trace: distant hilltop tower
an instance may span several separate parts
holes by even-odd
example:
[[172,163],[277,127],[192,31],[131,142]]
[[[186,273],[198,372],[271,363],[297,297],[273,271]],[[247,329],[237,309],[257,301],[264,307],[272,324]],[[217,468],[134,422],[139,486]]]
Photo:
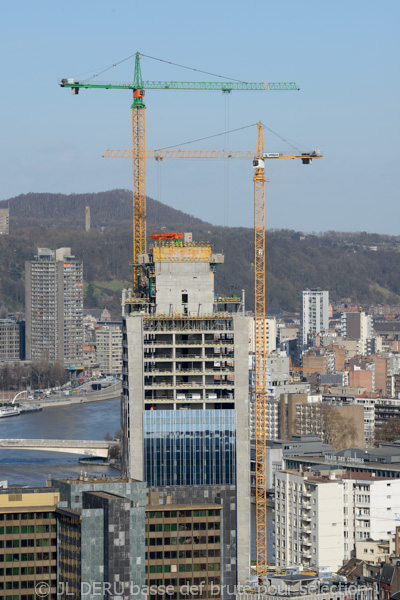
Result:
[[86,232],[90,231],[90,207],[88,206],[86,206],[85,211],[85,230]]

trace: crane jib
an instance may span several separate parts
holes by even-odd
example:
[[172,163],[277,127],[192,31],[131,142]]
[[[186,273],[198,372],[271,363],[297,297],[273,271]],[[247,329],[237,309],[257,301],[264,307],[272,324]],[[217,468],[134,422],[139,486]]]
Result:
[[[186,89],[191,90],[216,91],[228,92],[233,91],[295,91],[300,89],[295,83],[273,82],[250,83],[244,82],[189,82],[167,81],[143,81],[140,89],[167,90],[182,90]],[[95,83],[83,82],[78,82],[71,79],[62,79],[59,85],[62,87],[72,88],[99,89],[124,89],[135,90],[139,88],[133,83],[115,83],[99,82]]]

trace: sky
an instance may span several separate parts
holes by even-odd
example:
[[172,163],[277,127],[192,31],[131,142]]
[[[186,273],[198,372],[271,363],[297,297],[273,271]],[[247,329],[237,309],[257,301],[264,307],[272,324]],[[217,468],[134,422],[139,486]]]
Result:
[[[109,0],[27,1],[2,3],[0,24],[1,88],[0,100],[1,136],[0,201],[28,192],[89,193],[119,188],[132,189],[132,167],[129,159],[101,158],[106,148],[127,149],[131,147],[131,91],[120,90],[80,90],[78,97],[57,85],[60,77],[86,78],[138,51],[152,57],[246,82],[295,82],[301,90],[279,92],[239,91],[226,96],[220,92],[149,90],[146,94],[146,149],[155,149],[178,145],[185,149],[255,150],[257,121],[265,123],[266,151],[286,153],[320,149],[325,157],[305,167],[300,161],[267,161],[266,168],[266,227],[311,232],[336,231],[364,231],[399,234],[398,164],[399,160],[399,0],[332,0],[243,2],[238,0],[168,1]],[[147,195],[216,225],[253,226],[253,170],[251,161],[191,160],[147,161]],[[141,63],[143,80],[214,81],[219,79],[142,56]],[[99,81],[132,82],[134,65],[133,57],[98,77]],[[240,131],[182,146],[186,142],[236,129]]]

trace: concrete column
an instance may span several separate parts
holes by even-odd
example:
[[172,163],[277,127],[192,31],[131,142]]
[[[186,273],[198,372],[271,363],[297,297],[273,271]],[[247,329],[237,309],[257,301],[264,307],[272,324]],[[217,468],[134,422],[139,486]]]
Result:
[[251,540],[250,517],[251,502],[250,493],[250,415],[248,381],[248,318],[240,316],[234,316],[234,356],[235,402],[237,427],[236,432],[237,454],[237,541],[238,581],[244,584],[250,571],[250,560]]
[[128,349],[128,366],[129,379],[128,383],[129,387],[129,399],[127,409],[129,417],[129,445],[127,477],[145,482],[146,476],[144,469],[144,436],[143,423],[144,417],[143,413],[144,409],[144,378],[143,317],[139,315],[126,318],[126,326]]

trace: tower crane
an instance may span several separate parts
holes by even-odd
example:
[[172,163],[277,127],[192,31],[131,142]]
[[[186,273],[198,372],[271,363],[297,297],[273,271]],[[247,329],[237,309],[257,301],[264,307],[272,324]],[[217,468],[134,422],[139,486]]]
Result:
[[[312,160],[324,158],[318,150],[312,152],[293,155],[265,152],[264,134],[261,122],[258,122],[257,139],[255,153],[250,151],[188,150],[168,150],[146,151],[146,157],[157,160],[181,158],[216,159],[253,159],[254,175],[254,260],[255,324],[255,451],[256,473],[256,553],[257,559],[256,570],[258,579],[261,585],[263,574],[267,572],[267,503],[266,440],[266,372],[265,297],[266,284],[265,267],[265,186],[264,161],[282,159],[300,159],[303,164],[311,164]],[[102,157],[110,157],[129,158],[133,153],[129,150],[107,150]]]
[[140,59],[140,53],[136,52],[134,75],[132,83],[78,82],[71,78],[64,78],[58,83],[61,87],[70,88],[75,96],[81,88],[92,89],[132,90],[133,94],[132,113],[132,154],[133,180],[133,275],[135,292],[143,290],[142,268],[138,263],[138,256],[146,252],[146,182],[145,161],[146,157],[145,144],[145,106],[144,102],[145,90],[184,90],[221,91],[227,93],[235,90],[250,91],[276,91],[299,90],[295,83],[276,83],[266,82],[262,83],[234,82],[191,82],[161,81],[143,81],[141,72]]
[[256,474],[256,548],[257,560],[256,571],[259,583],[262,584],[263,575],[267,572],[267,490],[266,470],[267,466],[266,455],[266,348],[265,325],[265,292],[266,288],[265,265],[265,182],[264,159],[297,158],[301,159],[303,164],[311,164],[313,159],[323,157],[318,151],[312,153],[295,156],[275,155],[264,152],[264,134],[261,123],[258,123],[256,150],[253,162],[254,172],[254,253],[255,327],[255,452]]

